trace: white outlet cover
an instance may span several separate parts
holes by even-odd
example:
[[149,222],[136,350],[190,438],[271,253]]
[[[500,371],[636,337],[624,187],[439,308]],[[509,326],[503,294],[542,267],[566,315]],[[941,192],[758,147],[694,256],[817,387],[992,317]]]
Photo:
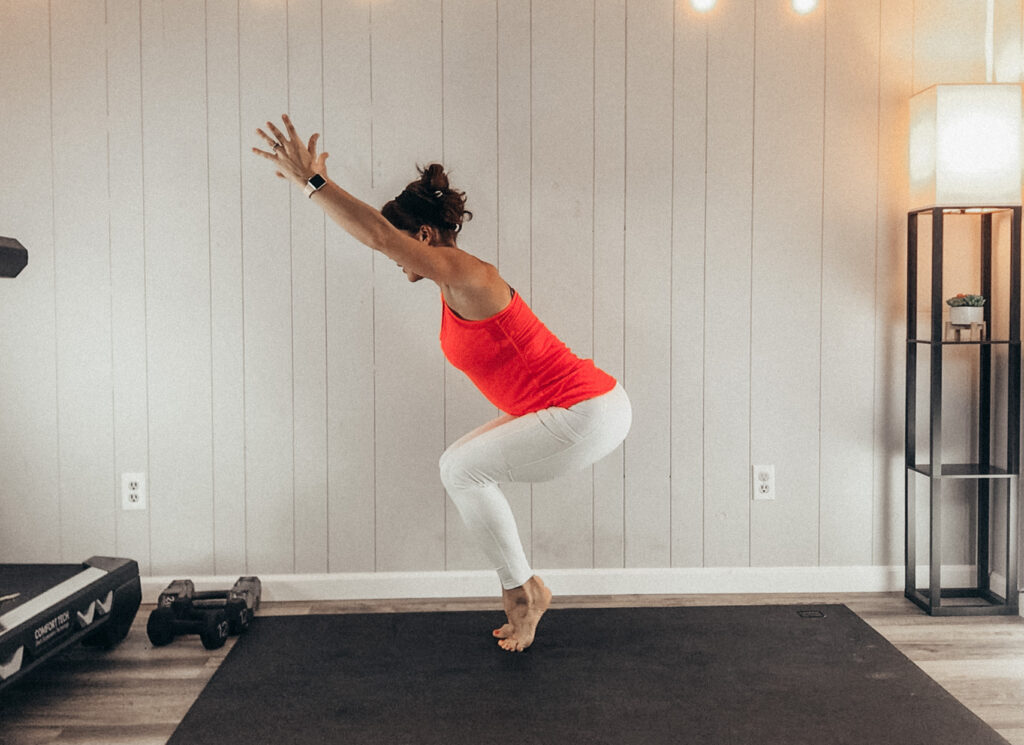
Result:
[[143,510],[147,509],[147,499],[146,478],[145,473],[122,473],[122,487],[121,491],[122,499],[122,508],[125,510]]
[[752,465],[752,496],[754,500],[775,500],[775,472],[774,465]]

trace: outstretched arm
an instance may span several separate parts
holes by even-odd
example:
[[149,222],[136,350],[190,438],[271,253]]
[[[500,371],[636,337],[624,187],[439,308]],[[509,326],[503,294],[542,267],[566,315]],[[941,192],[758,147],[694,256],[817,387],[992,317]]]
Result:
[[327,152],[317,154],[318,134],[313,134],[306,143],[300,139],[289,117],[283,114],[284,133],[271,122],[266,122],[270,135],[261,128],[256,131],[266,141],[269,151],[253,147],[253,152],[274,164],[277,176],[304,188],[308,180],[315,174],[325,178],[326,184],[311,195],[311,199],[321,206],[330,218],[360,242],[383,253],[406,269],[442,284],[456,286],[474,283],[474,275],[487,266],[454,246],[427,246],[392,225],[376,209],[355,197],[328,178],[326,168]]

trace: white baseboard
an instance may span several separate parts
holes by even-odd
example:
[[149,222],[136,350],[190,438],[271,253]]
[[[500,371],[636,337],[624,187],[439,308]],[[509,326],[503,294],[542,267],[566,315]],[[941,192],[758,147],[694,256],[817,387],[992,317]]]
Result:
[[[693,594],[817,593],[884,592],[900,591],[904,588],[903,566],[861,566],[849,567],[577,569],[545,570],[540,573],[556,595]],[[405,572],[260,575],[263,601],[377,600],[390,599],[491,597],[501,593],[494,571],[433,571],[429,572]],[[174,577],[142,577],[144,602],[153,602]],[[199,590],[230,588],[238,576],[191,577]],[[945,567],[943,573],[944,584],[970,584],[973,567]]]

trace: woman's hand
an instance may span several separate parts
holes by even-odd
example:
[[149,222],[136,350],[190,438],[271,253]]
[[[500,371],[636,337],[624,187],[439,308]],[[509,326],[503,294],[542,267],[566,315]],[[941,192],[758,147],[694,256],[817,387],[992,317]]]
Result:
[[325,163],[328,153],[317,154],[316,149],[319,133],[314,133],[306,145],[300,140],[288,115],[284,114],[282,118],[287,133],[287,137],[271,122],[267,121],[267,127],[273,136],[269,135],[262,129],[257,128],[257,133],[264,139],[270,148],[269,152],[253,147],[253,152],[273,162],[277,168],[276,175],[294,182],[302,187],[314,173],[327,178]]

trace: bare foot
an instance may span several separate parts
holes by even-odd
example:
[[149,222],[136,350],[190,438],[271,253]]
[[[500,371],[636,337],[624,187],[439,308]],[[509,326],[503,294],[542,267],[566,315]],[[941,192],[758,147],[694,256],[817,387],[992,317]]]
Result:
[[550,605],[552,596],[551,592],[539,577],[534,576],[522,586],[511,590],[503,590],[503,600],[508,622],[498,629],[494,630],[493,635],[499,639],[499,646],[508,651],[522,652],[532,644],[539,621]]

